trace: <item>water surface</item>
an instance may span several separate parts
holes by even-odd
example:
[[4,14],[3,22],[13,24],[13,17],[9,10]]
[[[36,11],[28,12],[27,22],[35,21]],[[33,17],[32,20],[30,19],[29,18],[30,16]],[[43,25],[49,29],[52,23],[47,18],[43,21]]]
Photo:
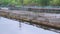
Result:
[[[0,17],[0,34],[60,34],[52,31],[45,30],[41,28],[38,28],[34,26],[25,24],[24,23],[12,20],[6,18]],[[19,23],[21,23],[21,27],[19,27]]]

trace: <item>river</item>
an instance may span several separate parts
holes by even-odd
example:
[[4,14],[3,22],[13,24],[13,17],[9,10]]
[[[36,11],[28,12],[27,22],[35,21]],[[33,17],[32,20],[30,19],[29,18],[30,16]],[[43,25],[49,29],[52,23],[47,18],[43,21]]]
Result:
[[[31,25],[25,24],[21,22],[16,21],[9,19],[1,17],[0,18],[0,34],[60,34],[52,31],[46,30],[45,30],[41,28],[36,27]],[[19,27],[19,23],[21,23],[21,27]]]

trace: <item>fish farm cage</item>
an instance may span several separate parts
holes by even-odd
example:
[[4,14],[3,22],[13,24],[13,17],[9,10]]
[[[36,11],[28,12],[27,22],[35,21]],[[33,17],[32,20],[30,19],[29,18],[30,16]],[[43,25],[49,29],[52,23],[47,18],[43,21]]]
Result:
[[[60,17],[59,19],[60,15],[60,5],[55,3],[55,4],[51,2],[53,1],[49,0],[42,0],[44,1],[40,0],[18,0],[10,1],[8,0],[9,2],[4,3],[5,0],[3,1],[4,2],[0,1],[0,10],[8,8],[6,9],[11,10],[19,10],[28,11],[40,13],[53,13],[55,15],[49,14],[51,15],[46,14],[47,16],[51,16],[52,15],[54,17],[58,17],[55,19],[56,18],[52,19],[54,18],[50,19],[52,22],[52,20],[56,20],[60,22]],[[53,30],[60,33],[60,29],[59,31],[54,29]],[[52,30],[52,29],[46,27],[45,29]],[[43,25],[42,28],[44,27]],[[49,4],[49,2],[50,2],[50,3]],[[57,14],[57,15],[56,16],[56,14]]]

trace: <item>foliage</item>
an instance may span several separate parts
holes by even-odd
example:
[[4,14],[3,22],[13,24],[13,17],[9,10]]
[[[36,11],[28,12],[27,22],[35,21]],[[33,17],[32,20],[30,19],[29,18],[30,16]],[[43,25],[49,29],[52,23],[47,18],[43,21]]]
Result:
[[49,3],[51,3],[51,5],[56,6],[60,6],[60,0],[53,0]]
[[9,5],[14,5],[19,6],[24,4],[25,5],[33,5],[44,6],[50,6],[48,5],[56,6],[54,5],[59,6],[60,6],[60,0],[0,0],[0,5],[6,5],[4,6]]

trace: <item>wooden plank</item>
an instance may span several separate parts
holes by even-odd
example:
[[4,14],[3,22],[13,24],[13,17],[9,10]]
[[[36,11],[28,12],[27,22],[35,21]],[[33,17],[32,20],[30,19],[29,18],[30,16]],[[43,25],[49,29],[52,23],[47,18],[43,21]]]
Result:
[[[17,20],[23,20],[24,21],[32,22],[33,23],[38,25],[44,25],[44,26],[48,26],[52,28],[60,29],[60,21],[57,25],[57,22],[55,23],[52,22],[50,24],[49,19],[48,19],[49,17],[48,16],[46,17],[46,16],[44,16],[45,14],[44,13],[39,13],[38,14],[33,12],[29,12],[29,11],[17,11],[17,10],[0,10],[0,16],[4,16],[8,18],[12,18]],[[40,16],[40,17],[39,17]],[[48,17],[48,18],[47,18]],[[52,17],[51,18],[52,18]]]

